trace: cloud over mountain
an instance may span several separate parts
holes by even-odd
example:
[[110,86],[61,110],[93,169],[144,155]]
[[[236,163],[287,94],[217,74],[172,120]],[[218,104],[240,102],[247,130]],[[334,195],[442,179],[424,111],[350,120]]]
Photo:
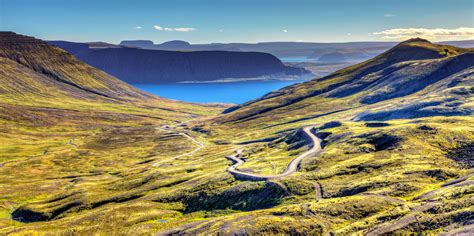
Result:
[[420,37],[427,38],[433,40],[447,40],[458,39],[456,40],[465,39],[470,39],[474,38],[474,28],[464,27],[461,27],[453,29],[436,28],[432,29],[426,28],[396,28],[372,33],[375,35],[380,35],[384,39],[396,40],[412,38],[416,37]]

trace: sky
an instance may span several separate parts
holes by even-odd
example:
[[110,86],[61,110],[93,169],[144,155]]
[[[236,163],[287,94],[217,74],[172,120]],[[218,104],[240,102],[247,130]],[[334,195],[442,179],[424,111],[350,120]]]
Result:
[[193,43],[263,42],[282,41],[325,42],[380,41],[398,41],[418,36],[434,41],[474,39],[474,0],[127,0],[0,0],[0,31],[11,31],[48,40],[63,40],[81,42],[103,41],[118,44],[121,40],[144,39],[159,43],[171,40],[183,40]]

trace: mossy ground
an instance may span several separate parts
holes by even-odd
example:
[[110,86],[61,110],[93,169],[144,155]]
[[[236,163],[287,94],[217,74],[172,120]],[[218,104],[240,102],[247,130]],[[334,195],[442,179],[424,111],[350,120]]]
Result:
[[[469,173],[470,169],[447,157],[447,153],[474,138],[473,117],[440,117],[387,121],[383,127],[367,127],[366,123],[340,119],[348,114],[341,113],[262,129],[274,123],[248,122],[245,130],[238,124],[220,124],[207,121],[196,121],[177,127],[177,131],[186,132],[207,144],[204,148],[195,154],[174,159],[177,155],[193,150],[196,146],[183,136],[156,130],[164,121],[148,118],[125,119],[115,123],[108,121],[82,126],[59,124],[46,126],[19,125],[6,120],[1,123],[6,135],[2,137],[1,158],[3,165],[0,169],[2,177],[1,183],[0,225],[3,233],[91,233],[116,234],[162,232],[182,226],[184,231],[197,233],[236,232],[244,229],[248,232],[288,233],[329,232],[345,233],[366,232],[399,219],[418,206],[434,199],[438,204],[420,213],[419,224],[411,224],[398,230],[413,232],[420,229],[436,232],[457,225],[456,216],[470,210],[473,190],[471,185],[443,189],[426,199],[416,199],[422,194],[440,188],[443,183]],[[306,145],[292,150],[291,143],[275,141],[293,133],[300,127],[313,124],[317,127],[334,120],[341,120],[341,126],[316,131],[328,133],[322,155],[304,160],[299,172],[277,181],[273,191],[265,184],[252,185],[235,179],[224,170],[231,164],[225,157],[240,147],[244,149],[249,161],[241,167],[259,173],[277,173],[285,168],[291,158],[307,149]],[[19,208],[28,209],[52,218],[47,221],[24,223],[11,219],[12,213]],[[378,145],[376,137],[384,134],[400,138],[396,144],[388,147]],[[271,197],[275,202],[263,204],[250,196]],[[314,183],[321,184],[323,200],[315,197]],[[274,141],[245,144],[238,143],[269,138]],[[195,126],[202,127],[209,132],[195,132],[190,129]],[[284,195],[273,195],[274,191],[281,191]],[[452,220],[442,220],[449,216]]]
[[[74,69],[93,70],[86,65],[61,65],[68,56],[62,54],[57,73],[73,74],[78,84],[90,89],[100,89],[118,98],[125,92],[136,95],[126,101],[98,97],[63,85],[49,90],[57,81],[37,75],[5,58],[0,76],[10,80],[0,86],[0,223],[0,234],[24,235],[29,234],[119,234],[190,233],[256,233],[319,234],[332,232],[341,234],[377,232],[382,233],[409,233],[422,231],[428,233],[456,230],[473,222],[474,177],[471,166],[464,161],[466,147],[474,141],[474,116],[428,116],[410,119],[387,119],[382,125],[356,119],[358,114],[385,110],[410,101],[431,101],[454,94],[416,92],[408,96],[390,99],[372,104],[360,103],[361,93],[342,97],[318,96],[330,87],[353,77],[354,70],[367,67],[373,60],[342,70],[329,79],[316,80],[271,94],[267,98],[225,115],[216,115],[225,108],[169,101],[147,96],[123,84],[117,84],[129,90],[106,91],[107,84],[96,84]],[[323,137],[323,154],[304,159],[299,171],[285,178],[263,182],[240,181],[225,171],[232,163],[225,157],[242,148],[247,162],[241,168],[252,172],[269,174],[280,173],[292,158],[307,150],[297,131],[309,125],[315,126],[317,134]],[[466,111],[473,107],[473,99],[469,92],[456,95]],[[185,133],[205,144],[203,148],[191,155],[181,155],[196,149],[197,145],[179,133]],[[450,89],[472,89],[468,76]],[[189,122],[172,128],[176,132],[165,132],[157,127],[176,125],[185,121]],[[96,70],[93,75],[106,81],[115,81]],[[449,182],[462,176],[466,177],[455,184]],[[375,63],[385,63],[384,58],[377,57]],[[38,63],[49,56],[41,54]],[[19,95],[15,89],[21,87],[23,92]],[[336,120],[338,125],[326,125]],[[47,69],[53,64],[42,64]],[[71,94],[63,94],[69,88]]]

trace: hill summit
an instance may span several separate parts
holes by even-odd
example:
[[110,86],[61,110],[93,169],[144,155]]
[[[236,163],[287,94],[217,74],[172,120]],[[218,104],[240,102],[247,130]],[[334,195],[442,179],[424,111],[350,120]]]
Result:
[[[405,102],[384,111],[377,111],[377,116],[368,111],[363,115],[359,115],[357,119],[366,119],[379,118],[388,119],[396,117],[405,118],[436,115],[463,114],[472,114],[472,108],[459,106],[453,107],[448,105],[454,101],[461,103],[466,103],[470,101],[463,95],[459,95],[458,90],[468,91],[472,88],[473,82],[471,75],[474,64],[474,50],[444,45],[433,44],[424,39],[414,38],[403,42],[376,57],[361,63],[345,68],[325,77],[285,88],[268,94],[259,99],[227,110],[231,119],[247,119],[251,117],[276,110],[284,107],[289,110],[300,109],[302,103],[314,97],[338,98],[354,106],[361,104],[377,104],[381,102],[394,103],[391,99],[404,98]],[[431,94],[432,97],[421,96],[421,94]],[[438,97],[434,101],[433,97]]]

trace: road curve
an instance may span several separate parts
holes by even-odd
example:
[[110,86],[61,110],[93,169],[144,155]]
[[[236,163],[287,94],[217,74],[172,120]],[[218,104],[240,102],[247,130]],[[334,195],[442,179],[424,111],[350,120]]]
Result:
[[312,148],[292,160],[288,165],[286,169],[283,173],[275,175],[263,175],[244,172],[236,169],[245,162],[239,157],[243,150],[238,150],[236,154],[226,157],[235,163],[226,170],[237,177],[245,179],[254,180],[265,180],[279,178],[287,176],[297,171],[299,165],[303,159],[311,155],[318,154],[322,151],[321,144],[321,140],[312,133],[311,132],[312,126],[302,128],[304,132],[312,141]]
[[[191,136],[185,133],[172,130],[173,127],[164,126],[162,127],[158,127],[155,129],[164,131],[168,133],[173,133],[175,132],[184,137],[190,140],[197,145],[197,147],[191,151],[183,154],[172,157],[171,159],[174,160],[183,156],[191,155],[197,152],[202,149],[205,145],[203,142],[200,142]],[[159,162],[155,163],[152,166],[156,167],[161,163]],[[188,122],[190,121],[186,121],[186,122],[179,123],[177,126]]]

